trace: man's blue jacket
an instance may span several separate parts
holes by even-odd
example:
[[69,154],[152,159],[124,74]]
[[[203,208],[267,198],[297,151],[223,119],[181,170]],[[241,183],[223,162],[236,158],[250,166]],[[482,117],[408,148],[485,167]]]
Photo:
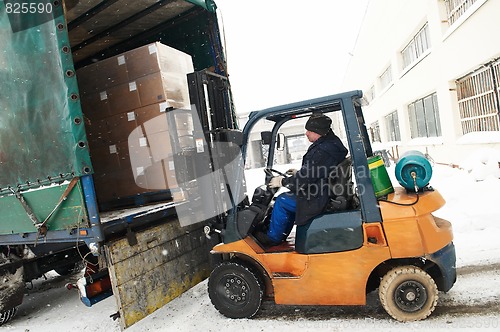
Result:
[[319,138],[308,149],[306,153],[303,157],[301,169],[293,176],[289,177],[283,179],[282,184],[290,189],[297,196],[297,207],[296,211],[295,224],[300,225],[305,224],[311,219],[324,211],[329,199],[329,174],[338,164],[344,160],[348,152],[339,138],[331,130],[328,134]]

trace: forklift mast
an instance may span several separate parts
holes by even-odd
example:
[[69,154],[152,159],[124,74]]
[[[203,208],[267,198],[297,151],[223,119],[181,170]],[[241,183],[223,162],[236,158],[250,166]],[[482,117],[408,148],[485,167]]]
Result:
[[210,134],[216,131],[234,130],[238,128],[236,116],[230,91],[228,78],[224,76],[205,70],[188,74],[189,90],[191,100],[191,104],[195,106],[199,117],[202,129],[205,134],[207,141],[211,141]]
[[242,133],[238,128],[237,119],[227,77],[209,71],[205,70],[188,74],[188,80],[193,116],[199,118],[194,123],[195,141],[196,149],[193,159],[193,166],[194,172],[193,177],[197,183],[198,197],[205,217],[201,217],[221,231],[225,228],[227,218],[236,215],[236,209],[241,202],[246,200],[244,182],[244,169],[241,153]]

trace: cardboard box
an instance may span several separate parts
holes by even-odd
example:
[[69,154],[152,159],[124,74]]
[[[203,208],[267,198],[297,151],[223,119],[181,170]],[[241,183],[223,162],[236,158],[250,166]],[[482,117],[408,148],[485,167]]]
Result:
[[77,70],[76,75],[79,87],[79,91],[80,95],[90,94],[98,92],[103,85],[103,76],[98,73],[98,68],[96,64],[92,64]]
[[109,102],[108,95],[105,91],[83,94],[80,99],[83,112],[84,116],[90,120],[99,120],[107,118],[111,115]]
[[172,157],[154,163],[144,171],[146,178],[147,183],[150,190],[160,190],[173,189],[177,188],[178,184],[176,177],[175,170],[174,162]]
[[129,82],[127,67],[125,63],[125,55],[120,55],[111,58],[105,59],[93,64],[84,67],[77,70],[76,74],[79,87],[80,94],[96,93],[114,86]]
[[111,144],[110,135],[110,130],[107,119],[96,120],[92,120],[88,119],[87,124],[87,133],[86,131],[88,141],[91,148],[96,147],[103,146],[107,146]]
[[136,114],[133,110],[128,112],[122,113],[110,117],[106,119],[109,128],[109,132],[107,136],[111,142],[127,142],[129,136],[138,126],[136,119]]
[[187,83],[187,77],[183,77],[180,75],[172,75],[161,72],[157,72],[137,79],[136,81],[139,92],[141,106],[145,106],[158,103],[165,102],[167,103],[167,107],[171,108],[190,109],[189,93]]
[[129,137],[128,145],[130,155],[129,156],[132,168],[146,168],[150,166],[154,163],[170,157],[172,156],[172,150],[168,131],[155,134],[136,138]]
[[[142,126],[144,135],[147,136],[157,133],[161,132],[165,132],[170,130],[170,126],[174,128],[173,124],[169,124],[168,120],[168,115],[165,113],[159,113],[153,112],[151,113],[144,113],[138,116],[138,124]],[[141,120],[147,119],[145,122]],[[150,120],[146,118],[151,117]]]
[[[128,198],[138,195],[148,193],[153,193],[160,190],[171,190],[176,193],[173,197],[177,200],[181,200],[185,198],[178,186],[173,155],[168,153],[169,148],[151,149],[150,146],[142,142],[134,146],[130,146],[127,142],[123,142],[107,147],[94,148],[92,156],[94,163],[95,172],[94,177],[96,184],[97,197],[101,203],[108,203],[118,199]],[[163,137],[169,133],[161,133],[161,135],[155,135],[157,140]],[[155,161],[155,153],[157,158],[164,157]]]
[[136,82],[129,82],[127,83],[120,84],[106,90],[108,101],[109,99],[109,111],[110,115],[125,113],[137,108],[141,107],[141,102],[137,88]]
[[186,74],[194,71],[194,69],[191,56],[183,52],[160,43],[156,42],[148,45],[143,46],[127,52],[124,54],[127,67],[128,75],[129,80],[134,80],[147,75],[158,72],[177,73],[185,76]]
[[194,127],[192,115],[190,112],[186,112],[180,113],[179,112],[175,114],[175,123],[177,128],[176,130],[179,147],[181,149],[187,148],[191,148],[195,147],[193,132],[194,134]]
[[124,55],[120,55],[113,57],[99,61],[95,65],[97,68],[97,73],[101,78],[100,83],[102,88],[105,89],[118,85],[129,82],[128,72]]
[[116,145],[112,144],[111,145],[101,146],[97,146],[91,147],[90,152],[92,163],[94,167],[94,172],[100,176],[115,172],[116,170],[120,168],[120,159]]
[[[149,121],[158,117],[166,117],[166,111],[168,107],[167,103],[158,103],[156,104],[148,105],[135,110],[137,117],[136,119],[139,126],[145,124]],[[152,126],[149,123],[148,126]],[[151,122],[155,122],[155,120]]]
[[186,146],[193,147],[193,134],[194,128],[192,116],[191,112],[185,112],[181,113],[178,111],[171,112],[165,111],[165,103],[160,103],[139,108],[135,110],[137,125],[142,127],[142,136],[146,136],[157,133],[167,131],[175,131],[177,138],[181,148]]
[[131,153],[129,150],[129,146],[127,141],[123,142],[119,142],[115,143],[117,151],[120,165],[119,168],[124,169],[129,169],[132,167],[131,162],[131,156],[130,158]]
[[120,198],[133,196],[142,193],[151,192],[151,190],[147,189],[147,184],[146,175],[142,174],[135,175],[131,168],[125,168],[117,171],[116,173],[120,175],[120,183],[117,188],[115,195]]
[[150,155],[152,158],[153,162],[158,162],[164,159],[166,159],[172,156],[172,148],[170,134],[168,131],[163,131],[155,133],[151,134],[148,134],[146,138]]
[[189,55],[159,43],[153,43],[96,63],[78,70],[77,75],[81,93],[81,102],[86,121],[91,157],[94,164],[97,196],[101,203],[160,190],[173,189],[178,200],[184,197],[177,184],[170,131],[181,129],[180,143],[184,145],[192,145],[192,122],[187,118],[172,117],[168,112],[170,108],[190,109],[187,74],[193,71],[192,59]]
[[149,192],[136,184],[138,183],[146,187],[146,179],[144,175],[140,176],[135,180],[131,168],[126,168],[124,169],[118,169],[113,172],[98,175],[94,175],[96,192],[97,192],[97,197],[100,203],[104,203],[111,202],[117,199],[122,198],[132,197],[138,194]]
[[[127,109],[122,109],[123,105],[119,100],[112,100],[111,105],[114,114],[167,100],[171,107],[186,108],[190,106],[188,89],[187,74],[193,72],[194,68],[191,56],[178,50],[156,42],[98,62],[82,68],[77,71],[80,94],[93,94],[105,91],[118,98],[125,90],[124,86],[129,85],[129,91],[134,91],[130,87],[136,84],[143,86],[142,93],[141,105],[137,106],[132,105]],[[121,86],[120,90],[113,90],[116,86]],[[115,106],[115,102],[120,103]]]

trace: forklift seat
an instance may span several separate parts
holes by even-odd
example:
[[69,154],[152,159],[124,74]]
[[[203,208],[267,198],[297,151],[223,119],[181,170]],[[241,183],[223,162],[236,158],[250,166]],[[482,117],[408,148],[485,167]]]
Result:
[[295,238],[295,249],[298,253],[305,254],[311,254],[346,251],[356,249],[362,246],[364,240],[362,223],[361,210],[348,210],[336,212],[327,212],[316,217],[307,224],[297,226]]
[[354,186],[352,180],[352,162],[351,157],[346,157],[330,174],[329,181],[330,199],[324,213],[314,218],[306,224],[297,226],[296,233],[295,249],[298,253],[307,254],[347,251],[361,247],[363,243],[362,217],[354,191]]
[[350,156],[348,156],[333,170],[329,173],[329,192],[330,198],[326,208],[326,212],[343,211],[352,208],[353,198],[354,194],[352,178],[352,161]]

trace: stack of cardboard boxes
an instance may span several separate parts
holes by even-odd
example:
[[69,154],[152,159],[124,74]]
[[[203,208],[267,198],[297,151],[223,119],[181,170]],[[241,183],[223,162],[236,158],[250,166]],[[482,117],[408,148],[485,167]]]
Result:
[[[94,167],[95,185],[98,199],[101,204],[106,204],[143,194],[165,190],[172,192],[175,199],[181,199],[176,181],[171,136],[174,129],[167,119],[167,112],[172,109],[190,109],[189,93],[186,74],[194,71],[191,56],[160,43],[153,43],[79,69],[77,73],[91,156]],[[177,122],[178,129],[187,134],[193,127],[186,118]]]

